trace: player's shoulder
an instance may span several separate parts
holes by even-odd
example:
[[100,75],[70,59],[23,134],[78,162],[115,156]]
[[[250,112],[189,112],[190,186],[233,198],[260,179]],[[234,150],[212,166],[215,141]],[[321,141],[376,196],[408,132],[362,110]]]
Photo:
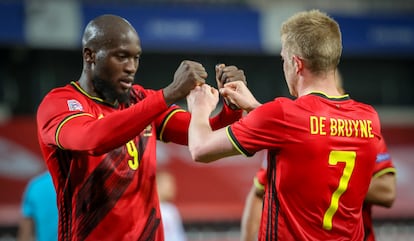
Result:
[[291,109],[291,106],[294,105],[293,100],[286,97],[278,97],[276,98],[275,98],[271,101],[269,101],[263,104],[254,111],[257,113],[262,113],[266,115],[268,115],[268,113],[281,113],[285,111],[287,109]]
[[144,88],[144,87],[138,84],[134,84],[132,87],[134,90],[139,96],[137,97],[142,98],[143,98],[148,95],[155,92],[156,90]]
[[360,108],[366,110],[364,111],[368,111],[372,112],[377,113],[376,109],[371,105],[366,103],[361,102],[356,100],[352,100],[352,104],[359,107]]
[[82,94],[82,90],[80,88],[75,82],[71,82],[71,83],[64,86],[58,87],[51,89],[45,96],[43,101],[52,99],[65,97],[69,97],[73,98],[74,97]]
[[361,102],[353,100],[353,109],[357,111],[354,112],[357,113],[356,116],[365,117],[372,120],[379,125],[380,121],[379,115],[376,109],[371,105]]
[[31,188],[35,188],[44,186],[44,184],[50,182],[51,180],[51,176],[49,172],[44,172],[32,178],[29,182],[28,186]]
[[146,89],[142,86],[138,84],[133,84],[132,87],[133,88],[138,91],[144,91],[144,92],[148,90]]
[[42,182],[49,181],[51,180],[51,176],[49,172],[46,171],[36,176],[32,179],[34,183],[35,182]]
[[267,102],[261,106],[273,106],[278,105],[282,107],[288,106],[294,104],[294,100],[291,99],[286,97],[279,97],[275,98],[271,101]]
[[274,99],[273,102],[280,103],[294,103],[294,100],[290,98],[284,97],[278,97]]
[[88,98],[86,93],[82,93],[82,89],[78,88],[75,82],[73,82],[62,87],[57,87],[48,92],[43,98],[39,105],[37,112],[39,116],[39,114],[48,116],[48,114],[54,113],[54,110],[61,109],[65,106],[69,106],[69,109],[76,110],[82,110],[86,103],[86,99]]

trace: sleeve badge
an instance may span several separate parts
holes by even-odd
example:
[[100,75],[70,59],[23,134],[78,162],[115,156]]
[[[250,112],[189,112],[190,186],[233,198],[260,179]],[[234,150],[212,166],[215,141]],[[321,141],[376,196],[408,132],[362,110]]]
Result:
[[83,111],[83,107],[80,102],[79,102],[76,100],[72,99],[67,101],[68,107],[70,111]]

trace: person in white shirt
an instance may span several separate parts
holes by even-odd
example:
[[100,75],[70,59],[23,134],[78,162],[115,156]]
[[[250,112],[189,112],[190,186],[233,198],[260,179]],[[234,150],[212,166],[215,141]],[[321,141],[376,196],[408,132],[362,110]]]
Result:
[[178,209],[173,202],[176,194],[176,182],[174,177],[170,172],[163,170],[165,171],[157,171],[157,185],[159,197],[161,214],[163,225],[164,231],[165,241],[186,241],[187,239],[182,220],[181,216]]

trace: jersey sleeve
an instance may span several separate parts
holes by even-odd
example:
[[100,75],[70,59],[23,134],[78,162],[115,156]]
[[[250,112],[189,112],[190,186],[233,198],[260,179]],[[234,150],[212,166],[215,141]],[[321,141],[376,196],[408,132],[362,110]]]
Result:
[[[281,146],[284,142],[284,135],[286,128],[291,128],[289,124],[285,121],[284,112],[282,105],[289,99],[285,98],[278,98],[273,101],[266,103],[252,111],[247,115],[227,128],[228,137],[235,147],[242,154],[246,156],[251,156],[263,149],[273,149]],[[272,135],[268,134],[272,131]]]
[[378,177],[383,175],[387,173],[391,173],[396,174],[396,170],[394,165],[390,154],[388,151],[384,138],[381,138],[379,144],[378,152],[374,169],[373,178]]
[[74,95],[75,92],[66,89],[52,92],[44,98],[38,109],[38,128],[40,131],[40,137],[45,144],[57,145],[62,149],[70,149],[76,151],[86,151],[93,155],[99,155],[119,146],[134,138],[159,115],[168,109],[164,99],[162,91],[149,92],[147,96],[142,100],[128,108],[110,113],[103,118],[92,111],[88,106],[89,99],[79,95]]
[[254,183],[255,187],[259,190],[264,190],[267,182],[267,173],[266,169],[262,167],[259,170],[256,174],[254,178]]
[[[183,145],[188,145],[188,129],[191,117],[191,114],[178,106],[172,106],[169,111],[159,117],[156,122],[158,139],[164,142],[172,142]],[[242,114],[242,110],[231,110],[225,103],[220,113],[214,117],[210,118],[210,124],[213,130],[215,130],[226,126],[232,123],[241,118]]]

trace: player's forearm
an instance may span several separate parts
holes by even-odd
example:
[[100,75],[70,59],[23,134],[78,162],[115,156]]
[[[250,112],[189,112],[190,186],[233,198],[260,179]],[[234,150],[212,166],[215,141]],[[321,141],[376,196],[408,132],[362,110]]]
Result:
[[150,95],[140,102],[129,108],[119,112],[115,112],[100,119],[96,119],[84,117],[73,118],[63,125],[58,133],[58,138],[60,146],[66,149],[81,151],[87,151],[95,155],[103,154],[128,142],[138,135],[160,114],[167,109],[163,96],[159,94]]
[[240,154],[237,150],[232,144],[227,137],[226,128],[223,128],[218,130],[212,131],[207,118],[209,117],[205,114],[209,112],[202,113],[198,111],[194,111],[190,122],[189,131],[189,149],[193,160],[206,163],[214,161],[221,158],[233,155]]
[[193,160],[203,162],[210,162],[207,160],[205,160],[205,145],[203,148],[203,143],[205,144],[209,137],[212,133],[212,129],[209,123],[209,116],[208,112],[205,112],[197,110],[193,110],[191,119],[190,121],[188,133],[189,149]]

